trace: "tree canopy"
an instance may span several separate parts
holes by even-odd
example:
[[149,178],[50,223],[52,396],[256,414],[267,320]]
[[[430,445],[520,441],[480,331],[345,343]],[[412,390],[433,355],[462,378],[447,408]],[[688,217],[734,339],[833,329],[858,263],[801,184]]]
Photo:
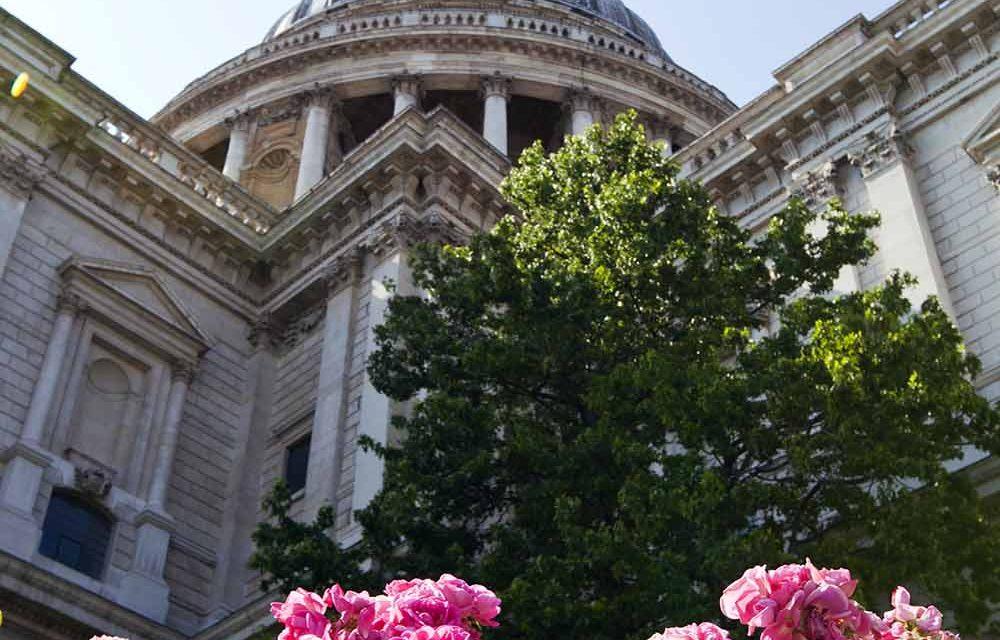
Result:
[[948,607],[967,633],[983,627],[1000,595],[1000,534],[969,480],[945,466],[971,447],[1000,454],[1000,418],[972,384],[981,367],[935,299],[913,310],[905,295],[912,278],[896,272],[880,287],[839,297],[829,294],[842,267],[867,261],[877,249],[869,239],[877,214],[848,214],[836,200],[817,212],[795,197],[756,236],[716,208],[700,185],[679,178],[677,165],[648,142],[633,116],[621,116],[610,129],[593,128],[549,156],[539,144],[527,150],[502,189],[517,212],[464,247],[422,246],[411,255],[415,281],[428,295],[394,297],[368,371],[377,389],[411,408],[393,421],[402,438],[392,449],[367,442],[386,458],[385,488],[358,517],[365,530],[361,545],[342,551],[321,533],[331,523],[262,525],[254,562],[284,588],[351,579],[377,585],[394,576],[433,576],[447,571],[490,586],[505,600],[501,636],[547,640],[557,635],[602,640],[641,639],[669,624],[719,618],[717,593],[748,565],[799,560],[850,567],[867,577],[860,595],[887,592],[900,581],[917,584]]

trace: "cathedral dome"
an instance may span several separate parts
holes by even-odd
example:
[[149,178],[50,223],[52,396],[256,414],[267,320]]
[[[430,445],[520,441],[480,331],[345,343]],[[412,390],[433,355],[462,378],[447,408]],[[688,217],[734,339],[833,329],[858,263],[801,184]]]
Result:
[[[649,24],[626,6],[622,0],[530,0],[534,2],[551,2],[569,7],[575,11],[609,22],[624,30],[645,47],[658,53],[669,60],[656,34]],[[349,5],[357,0],[300,0],[280,18],[268,32],[265,41],[277,37],[313,16]]]

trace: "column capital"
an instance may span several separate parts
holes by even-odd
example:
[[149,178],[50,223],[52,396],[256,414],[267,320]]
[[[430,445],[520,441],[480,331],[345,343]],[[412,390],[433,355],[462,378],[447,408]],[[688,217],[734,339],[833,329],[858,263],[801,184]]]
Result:
[[251,324],[247,337],[248,342],[256,349],[264,347],[272,348],[277,346],[279,342],[280,330],[278,324],[270,313],[265,312],[258,316]]
[[793,191],[792,196],[801,198],[808,207],[822,205],[835,198],[840,197],[840,190],[838,182],[838,167],[832,160],[826,162],[814,170],[793,177],[797,185]]
[[392,78],[392,86],[394,93],[410,95],[416,97],[420,97],[423,87],[423,81],[421,75],[406,73],[397,75]]
[[0,184],[17,196],[27,199],[33,192],[37,186],[44,178],[48,172],[47,168],[32,161],[25,155],[5,146],[0,146]]
[[848,155],[849,162],[860,168],[863,177],[867,179],[900,162],[908,162],[914,154],[914,149],[909,143],[905,134],[897,128],[894,123],[887,132],[870,132],[865,136],[862,149]]
[[339,102],[336,89],[332,86],[324,86],[317,83],[314,87],[303,94],[304,102],[306,108],[316,107],[321,108],[331,109]]
[[585,111],[593,114],[602,110],[602,102],[601,98],[593,94],[589,89],[583,88],[573,88],[568,91],[564,104],[566,109],[572,112],[579,111]]
[[198,364],[192,361],[178,359],[171,363],[171,377],[173,382],[179,382],[189,386],[192,382],[197,372]]
[[79,315],[87,310],[89,306],[83,298],[78,294],[67,289],[63,289],[58,295],[57,300],[57,309],[59,313],[64,313],[73,316]]
[[499,71],[489,76],[484,76],[481,80],[480,92],[482,97],[487,98],[493,96],[499,96],[506,100],[510,100],[512,81],[511,77],[503,76]]
[[236,110],[233,115],[224,120],[225,126],[231,131],[248,132],[252,122],[256,113],[251,110],[246,110],[242,111]]
[[325,270],[322,277],[327,290],[328,297],[332,298],[345,289],[359,282],[363,271],[365,251],[363,247],[358,246],[337,257]]

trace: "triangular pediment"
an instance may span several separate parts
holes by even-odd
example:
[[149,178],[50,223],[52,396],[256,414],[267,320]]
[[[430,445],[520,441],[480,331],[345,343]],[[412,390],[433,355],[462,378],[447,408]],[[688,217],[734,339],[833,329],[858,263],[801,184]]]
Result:
[[272,230],[268,238],[268,247],[276,246],[286,234],[293,234],[316,215],[326,216],[331,211],[345,211],[351,207],[341,205],[345,200],[356,201],[363,199],[357,194],[378,192],[383,199],[391,199],[395,188],[394,179],[416,167],[433,170],[446,166],[461,174],[463,185],[475,185],[485,200],[490,194],[500,201],[497,187],[510,170],[511,161],[449,110],[439,106],[428,114],[412,108],[399,114],[345,157],[339,166],[285,212],[283,219]]
[[983,164],[994,165],[1000,164],[1000,105],[996,105],[990,113],[975,129],[967,139],[964,146],[968,153],[978,162]]
[[97,287],[142,311],[150,322],[163,324],[207,346],[208,340],[194,316],[158,273],[140,266],[124,264],[94,259],[73,258],[60,269],[65,280],[86,280],[90,286]]

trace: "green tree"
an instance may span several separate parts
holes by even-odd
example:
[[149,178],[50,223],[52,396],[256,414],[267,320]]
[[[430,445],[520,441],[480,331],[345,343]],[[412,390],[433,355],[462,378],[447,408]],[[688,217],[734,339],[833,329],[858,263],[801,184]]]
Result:
[[[836,201],[819,215],[794,198],[757,238],[716,209],[701,186],[678,178],[678,167],[646,141],[633,116],[622,116],[608,132],[595,127],[548,157],[538,144],[527,151],[502,188],[521,218],[508,218],[466,247],[421,247],[413,257],[415,279],[431,296],[394,298],[369,366],[376,388],[398,401],[414,401],[411,413],[394,421],[403,438],[397,448],[374,447],[388,461],[385,489],[359,517],[366,531],[358,553],[373,560],[363,580],[372,585],[387,577],[456,573],[497,588],[506,603],[501,636],[544,640],[561,636],[605,640],[645,637],[665,625],[717,618],[720,590],[750,565],[813,558],[816,563],[850,567],[864,578],[862,596],[873,604],[896,583],[917,584],[951,609],[966,632],[982,627],[1000,594],[1000,536],[970,483],[944,466],[971,446],[1000,453],[1000,419],[971,383],[981,367],[934,298],[914,311],[904,295],[911,278],[896,273],[882,287],[841,297],[828,295],[842,266],[866,261],[876,249],[867,238],[878,216],[847,214]],[[778,330],[765,331],[772,318],[781,318]],[[820,236],[808,232],[821,223],[828,231]]]

